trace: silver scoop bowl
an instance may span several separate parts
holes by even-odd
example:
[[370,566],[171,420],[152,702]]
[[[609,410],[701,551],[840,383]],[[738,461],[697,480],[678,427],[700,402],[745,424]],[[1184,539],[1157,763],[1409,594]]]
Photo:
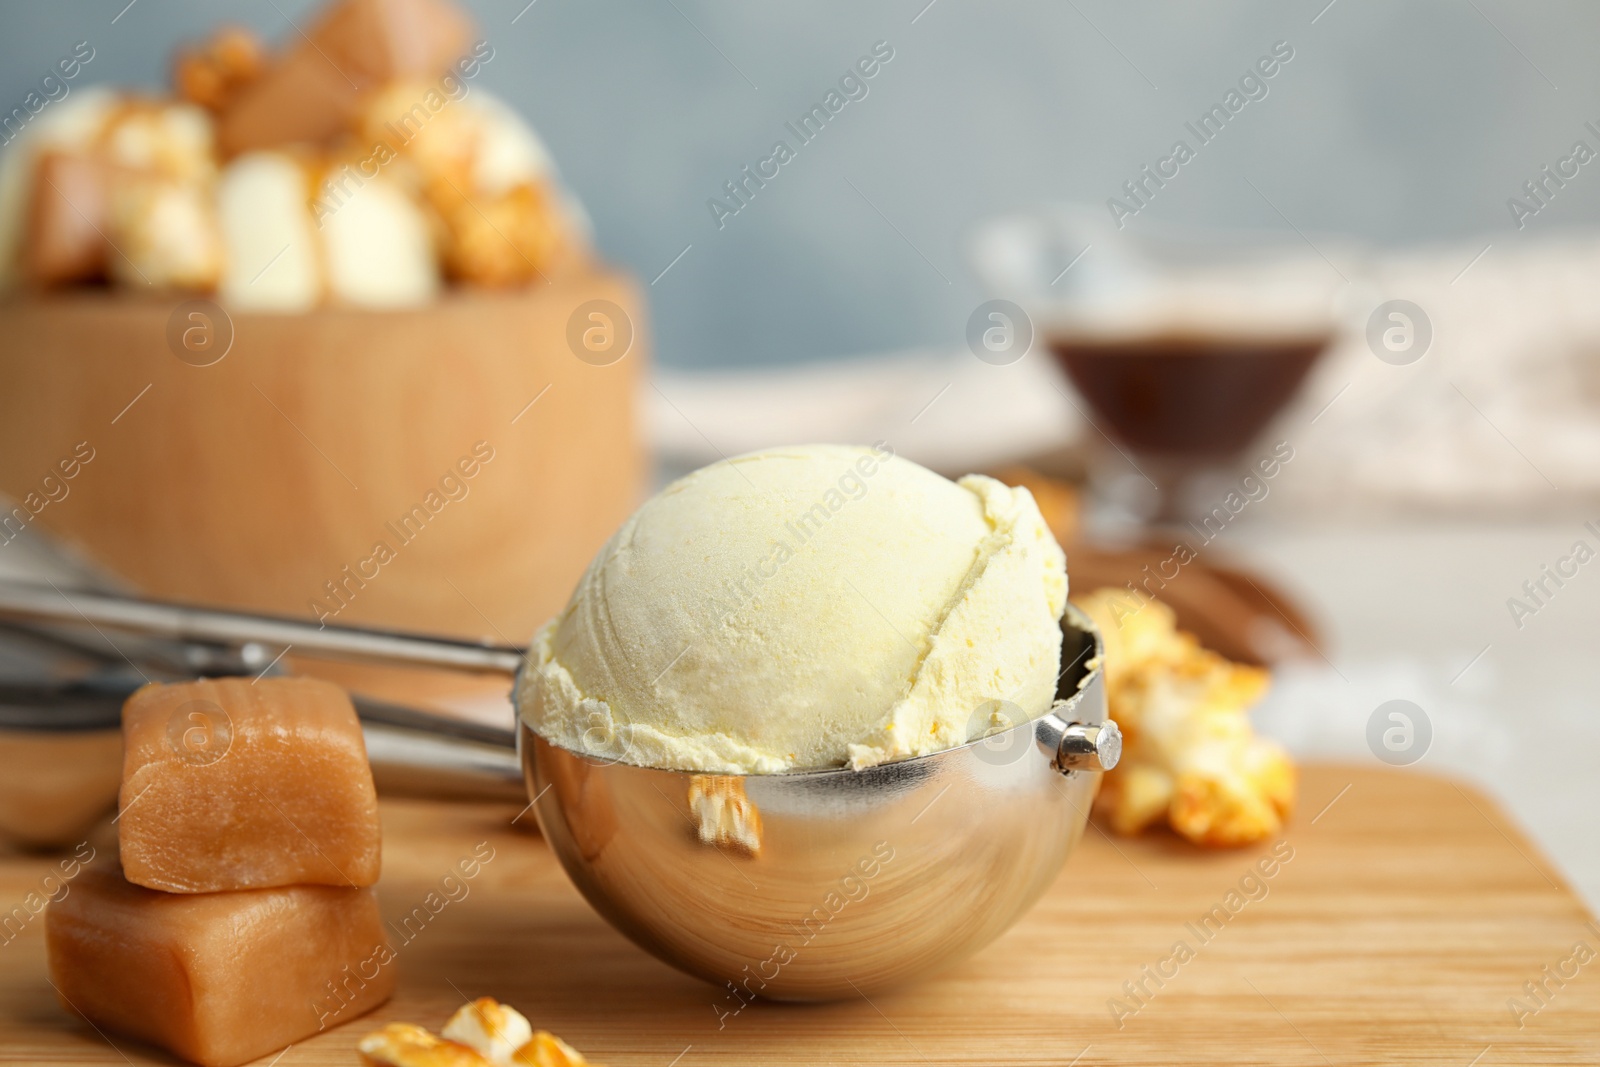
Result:
[[519,753],[540,827],[572,880],[595,909],[635,942],[672,965],[726,987],[718,1012],[735,1013],[754,996],[801,1001],[847,997],[919,978],[968,956],[1007,930],[1054,880],[1083,832],[1101,775],[1120,755],[1120,733],[1107,718],[1099,636],[1087,618],[1070,606],[1065,621],[1061,697],[1045,715],[957,748],[859,771],[844,769],[725,777],[655,769],[578,754],[548,742],[524,722],[519,731]]
[[[1101,638],[1085,615],[1068,606],[1057,700],[1045,714],[961,747],[859,771],[847,769],[724,777],[627,764],[625,737],[617,759],[600,760],[553,745],[523,723],[514,735],[524,779],[541,831],[575,884],[598,912],[642,947],[674,966],[725,987],[718,1012],[732,1014],[756,996],[808,1001],[853,996],[928,975],[973,953],[1008,929],[1050,885],[1084,830],[1100,776],[1120,756],[1120,733],[1106,717]],[[285,646],[300,654],[510,674],[523,662],[518,649],[216,611],[84,592],[0,586],[0,617],[43,627],[46,634],[81,622],[132,632],[212,657],[203,674],[235,658],[250,674]],[[511,769],[493,755],[510,735],[357,699],[378,779],[421,784],[423,791],[459,793],[478,781],[491,786]],[[80,714],[100,708],[114,718],[121,696],[113,693]]]

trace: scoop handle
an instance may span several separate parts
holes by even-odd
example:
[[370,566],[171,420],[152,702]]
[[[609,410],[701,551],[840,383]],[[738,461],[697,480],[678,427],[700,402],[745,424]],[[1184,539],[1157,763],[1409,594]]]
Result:
[[174,640],[241,646],[251,644],[278,649],[293,649],[297,654],[359,662],[451,669],[481,673],[515,674],[524,659],[521,648],[449,638],[343,626],[266,615],[219,610],[169,602],[13,582],[0,582],[0,619],[78,625],[85,623]]

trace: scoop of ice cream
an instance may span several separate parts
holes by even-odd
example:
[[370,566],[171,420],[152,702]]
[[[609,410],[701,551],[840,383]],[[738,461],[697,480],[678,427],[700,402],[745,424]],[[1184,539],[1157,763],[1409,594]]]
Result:
[[864,767],[957,746],[990,732],[993,702],[1008,701],[1030,716],[1045,712],[1055,695],[1066,590],[1065,560],[1029,493],[974,474],[953,483],[880,447],[807,446],[753,453],[697,471],[666,488],[628,520],[592,562],[565,609],[536,635],[517,695],[519,711],[536,731],[561,747],[644,765],[713,773],[762,773],[845,765]]

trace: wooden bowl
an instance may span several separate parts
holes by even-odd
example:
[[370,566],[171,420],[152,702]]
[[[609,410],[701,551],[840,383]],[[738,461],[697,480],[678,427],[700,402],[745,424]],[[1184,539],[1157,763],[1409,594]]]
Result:
[[[395,312],[331,308],[304,315],[218,314],[214,306],[93,291],[13,298],[0,304],[0,487],[19,503],[0,527],[0,542],[31,526],[75,542],[92,560],[149,596],[355,623],[392,626],[520,643],[562,605],[590,556],[639,501],[646,477],[634,399],[646,360],[643,307],[631,280],[602,270],[515,292],[456,291],[429,307]],[[611,301],[631,322],[632,343],[619,360],[579,359],[573,347],[594,300]],[[231,317],[232,344],[216,359]]]

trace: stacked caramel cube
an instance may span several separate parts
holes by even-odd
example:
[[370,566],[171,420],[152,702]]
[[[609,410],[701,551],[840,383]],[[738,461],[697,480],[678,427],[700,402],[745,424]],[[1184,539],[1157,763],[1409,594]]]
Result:
[[124,766],[118,821],[120,867],[90,867],[46,914],[50,977],[65,1005],[106,1030],[142,1038],[206,1067],[232,1067],[354,1018],[385,1001],[394,989],[396,966],[372,889],[380,870],[380,832],[373,781],[356,712],[342,690],[318,679],[227,679],[142,687],[123,710]]

